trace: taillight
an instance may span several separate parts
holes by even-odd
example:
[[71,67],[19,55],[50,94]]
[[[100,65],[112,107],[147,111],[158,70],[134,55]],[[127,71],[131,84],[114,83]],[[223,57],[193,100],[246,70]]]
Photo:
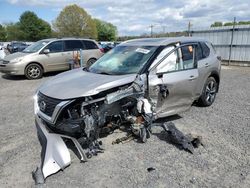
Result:
[[104,53],[104,49],[103,48],[99,48],[102,53]]

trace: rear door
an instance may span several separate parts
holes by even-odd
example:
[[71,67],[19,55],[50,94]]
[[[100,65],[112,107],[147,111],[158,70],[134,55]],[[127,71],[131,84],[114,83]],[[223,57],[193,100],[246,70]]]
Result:
[[[65,52],[66,56],[65,57],[67,62],[69,62],[73,60],[74,59],[78,59],[76,57],[79,57],[80,58],[80,54],[80,50],[84,50],[85,48],[81,40],[77,39],[73,40],[73,39],[71,40],[65,40]],[[80,63],[80,59],[77,60],[79,60]]]
[[155,103],[155,110],[158,117],[163,117],[176,114],[183,111],[187,110],[192,104],[195,97],[195,93],[197,81],[198,76],[199,76],[197,68],[197,62],[195,54],[195,48],[196,44],[192,43],[179,46],[169,46],[164,49],[159,55],[160,57],[155,60],[157,62],[153,62],[149,75],[149,93],[150,97]]

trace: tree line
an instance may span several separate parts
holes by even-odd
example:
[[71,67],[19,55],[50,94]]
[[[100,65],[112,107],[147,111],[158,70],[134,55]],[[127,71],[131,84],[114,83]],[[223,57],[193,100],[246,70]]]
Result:
[[61,11],[57,17],[53,22],[52,25],[38,17],[34,12],[29,11],[25,11],[20,17],[18,22],[14,23],[9,23],[2,25],[0,23],[0,41],[13,41],[17,40],[26,41],[36,41],[47,38],[54,37],[79,37],[96,39],[100,41],[112,41],[116,40],[117,36],[117,28],[113,24],[106,22],[102,20],[92,18],[84,9],[74,4],[67,6]]
[[250,21],[244,21],[234,22],[236,23],[232,22],[228,22],[222,23],[224,22],[217,22],[219,21],[215,22],[212,24],[211,23],[211,27],[216,27],[229,26],[233,26],[234,24],[237,25],[250,25]]

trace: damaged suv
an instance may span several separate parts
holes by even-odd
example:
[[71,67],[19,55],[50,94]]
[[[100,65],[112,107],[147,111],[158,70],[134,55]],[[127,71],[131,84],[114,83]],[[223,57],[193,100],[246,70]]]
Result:
[[42,85],[38,90],[34,98],[35,120],[39,140],[42,146],[41,159],[41,164],[33,174],[36,183],[43,183],[46,177],[68,166],[71,161],[69,152],[65,142],[71,142],[75,148],[81,161],[85,161],[98,153],[102,151],[100,136],[104,134],[108,134],[116,128],[127,126],[132,133],[143,143],[150,137],[151,128],[156,120],[160,118],[176,114],[188,110],[195,101],[202,106],[210,106],[215,100],[216,94],[218,91],[220,80],[220,61],[215,52],[211,43],[202,39],[187,37],[179,38],[157,38],[139,39],[127,41],[122,43],[107,53],[88,68],[81,68],[63,73],[56,76]]

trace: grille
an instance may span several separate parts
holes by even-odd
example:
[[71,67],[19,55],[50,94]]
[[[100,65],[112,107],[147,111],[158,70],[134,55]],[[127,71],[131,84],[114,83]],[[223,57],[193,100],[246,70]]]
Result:
[[38,95],[38,105],[40,110],[47,115],[51,117],[53,113],[56,106],[61,102],[63,101],[61,100],[52,98],[45,95],[39,92]]

